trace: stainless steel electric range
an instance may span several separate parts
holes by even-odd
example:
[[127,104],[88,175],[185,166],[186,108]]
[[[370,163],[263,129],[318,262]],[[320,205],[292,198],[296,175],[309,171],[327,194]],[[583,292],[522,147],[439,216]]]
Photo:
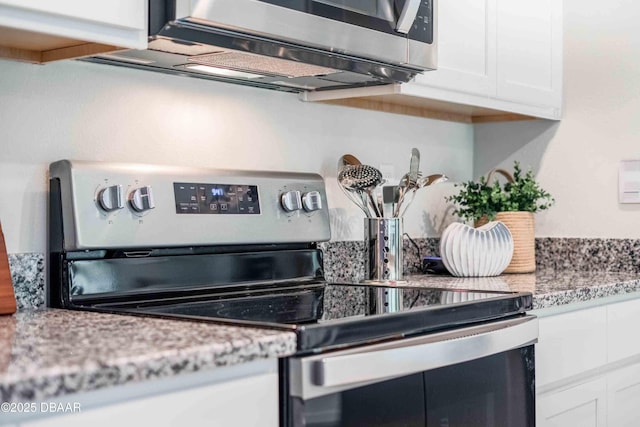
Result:
[[281,426],[535,426],[534,349],[538,331],[536,318],[525,313],[532,308],[532,294],[524,293],[326,283],[322,252],[316,244],[330,240],[329,212],[323,179],[315,174],[204,169],[62,160],[50,165],[50,201],[48,305],[52,307],[228,323],[294,331],[297,336],[297,354],[280,360]]

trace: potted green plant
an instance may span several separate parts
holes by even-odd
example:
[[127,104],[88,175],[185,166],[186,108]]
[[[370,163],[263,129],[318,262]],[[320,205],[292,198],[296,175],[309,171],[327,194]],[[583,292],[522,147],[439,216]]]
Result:
[[[477,182],[470,181],[455,185],[460,188],[458,194],[447,197],[447,201],[455,203],[456,208],[453,213],[462,218],[474,221],[476,228],[492,220],[502,221],[510,230],[514,240],[514,253],[511,262],[505,271],[507,273],[522,273],[535,271],[535,250],[534,213],[551,207],[554,202],[553,197],[538,185],[531,169],[523,174],[519,162],[515,161],[513,169],[513,175],[503,169],[494,169],[486,177],[482,176]],[[496,173],[501,174],[506,178],[507,182],[503,184],[496,180],[492,182],[492,176]]]

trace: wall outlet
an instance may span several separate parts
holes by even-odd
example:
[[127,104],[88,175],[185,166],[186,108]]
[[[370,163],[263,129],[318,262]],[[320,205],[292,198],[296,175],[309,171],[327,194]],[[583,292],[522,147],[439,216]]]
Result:
[[620,162],[619,175],[619,203],[623,204],[640,203],[640,160],[624,160]]

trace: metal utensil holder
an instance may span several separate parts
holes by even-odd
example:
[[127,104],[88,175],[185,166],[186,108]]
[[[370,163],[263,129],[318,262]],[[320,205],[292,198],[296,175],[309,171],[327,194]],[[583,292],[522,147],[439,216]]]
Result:
[[382,283],[402,281],[403,277],[403,227],[402,218],[365,218],[364,229],[365,227],[365,282],[371,282]]

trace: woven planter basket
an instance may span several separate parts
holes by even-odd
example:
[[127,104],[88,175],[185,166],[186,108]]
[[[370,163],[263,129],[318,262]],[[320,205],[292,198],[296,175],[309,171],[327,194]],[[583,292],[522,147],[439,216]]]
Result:
[[[512,235],[514,243],[514,252],[511,262],[503,273],[529,273],[534,272],[536,267],[535,262],[534,214],[531,212],[501,212],[496,215],[495,220],[503,222],[509,229]],[[486,217],[482,217],[474,223],[475,227],[479,227],[487,223]]]
[[[512,235],[514,243],[514,252],[511,262],[503,273],[530,273],[535,271],[535,241],[534,218],[533,212],[516,211],[518,212],[501,212],[497,214],[494,220],[503,222],[509,229]],[[493,169],[487,176],[487,182],[490,182],[494,173],[502,175],[510,182],[514,182],[513,176],[508,172],[502,169]],[[475,228],[481,226],[488,222],[487,218],[484,216],[474,223]]]

